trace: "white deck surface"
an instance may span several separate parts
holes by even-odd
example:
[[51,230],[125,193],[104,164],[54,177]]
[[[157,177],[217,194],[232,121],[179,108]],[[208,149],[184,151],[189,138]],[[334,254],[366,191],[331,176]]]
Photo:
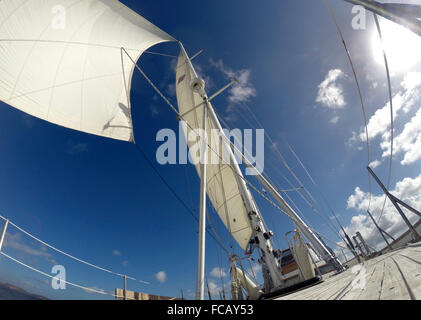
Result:
[[421,300],[421,241],[382,255],[362,263],[349,269],[342,273],[329,277],[325,277],[323,282],[319,284],[294,293],[276,298],[282,300],[371,300]]

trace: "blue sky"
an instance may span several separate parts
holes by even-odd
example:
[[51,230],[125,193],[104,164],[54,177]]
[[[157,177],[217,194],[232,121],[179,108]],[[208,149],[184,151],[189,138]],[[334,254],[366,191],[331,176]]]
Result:
[[[382,247],[379,237],[365,215],[368,191],[365,142],[361,137],[363,119],[354,79],[340,39],[322,1],[184,1],[180,2],[158,1],[121,1],[183,43],[190,55],[203,48],[203,53],[195,59],[195,65],[207,81],[207,91],[211,94],[229,82],[227,75],[233,73],[242,80],[240,90],[224,92],[212,102],[216,110],[233,128],[261,128],[248,110],[252,111],[300,179],[321,205],[318,210],[329,219],[331,215],[305,173],[280,138],[286,138],[313,176],[350,235],[359,230],[372,246]],[[0,213],[31,233],[67,252],[97,265],[147,281],[149,285],[128,281],[129,289],[161,295],[179,296],[181,287],[188,298],[195,288],[197,237],[197,224],[169,191],[131,144],[90,135],[60,127],[32,117],[0,102]],[[419,128],[421,101],[421,60],[404,56],[402,52],[393,50],[392,85],[396,111],[395,134],[395,155],[390,189],[413,205],[420,207],[421,132]],[[388,96],[384,66],[375,59],[373,34],[375,30],[371,15],[367,14],[366,30],[353,30],[351,6],[341,1],[331,1],[352,55],[361,85],[369,123],[371,159],[382,162],[374,169],[385,183],[388,170],[387,146],[389,125]],[[36,243],[10,226],[4,252],[48,273],[56,262],[66,267],[68,281],[109,291],[122,286],[122,279],[75,262]],[[163,128],[179,128],[174,114],[146,83],[139,73],[135,72],[132,85],[131,100],[136,141],[153,161],[159,143],[155,141],[156,133]],[[101,299],[105,297],[69,287],[63,291],[52,290],[48,279],[0,257],[0,281],[15,283],[31,291],[53,298]],[[196,210],[199,203],[199,180],[192,165],[158,166],[161,173],[189,206]],[[176,100],[172,90],[174,61],[167,57],[144,54],[139,61],[145,71],[174,104]],[[266,221],[275,234],[274,246],[285,248],[284,233],[294,228],[290,221],[253,192]],[[228,274],[228,259],[209,236],[207,241],[206,272],[213,292],[218,292],[222,282],[210,272],[216,267],[222,267]],[[282,175],[293,181],[270,142],[265,140],[265,171],[281,189],[290,189]],[[340,240],[320,217],[295,193],[289,193],[314,228],[335,242]],[[404,230],[402,220],[388,204],[381,224],[389,231],[397,235]],[[379,189],[372,181],[373,215],[379,216],[383,199]],[[176,55],[179,49],[174,42],[156,46],[150,50]],[[211,218],[227,245],[230,238],[213,211]],[[420,38],[410,39],[405,44],[419,45]],[[406,68],[396,64],[402,60],[413,62]],[[161,270],[166,277],[156,277]]]

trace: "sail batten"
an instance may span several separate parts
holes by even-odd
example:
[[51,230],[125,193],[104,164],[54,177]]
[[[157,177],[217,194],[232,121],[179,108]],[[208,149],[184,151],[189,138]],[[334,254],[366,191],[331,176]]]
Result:
[[[227,150],[230,148],[226,141],[219,136],[219,131],[208,114],[207,125],[208,148],[207,177],[207,195],[218,215],[232,236],[243,249],[247,249],[251,237],[253,233],[237,179],[236,175],[229,163],[225,163],[220,159],[224,153],[223,149]],[[179,114],[183,115],[181,118],[189,124],[184,127],[184,132],[190,152],[192,152],[192,145],[197,142],[188,139],[191,132],[202,128],[203,110],[204,107],[203,100],[200,95],[192,90],[191,85],[192,81],[196,78],[196,74],[187,57],[182,50],[179,56],[176,71],[176,89]],[[201,177],[200,163],[196,165],[197,174]]]
[[120,53],[123,47],[132,52],[137,61],[145,50],[156,44],[174,39],[145,19],[116,0],[2,0],[0,6],[0,100],[26,113],[58,125],[96,135],[127,141],[132,140],[133,132],[131,117],[130,98],[131,81],[134,68],[133,62]]

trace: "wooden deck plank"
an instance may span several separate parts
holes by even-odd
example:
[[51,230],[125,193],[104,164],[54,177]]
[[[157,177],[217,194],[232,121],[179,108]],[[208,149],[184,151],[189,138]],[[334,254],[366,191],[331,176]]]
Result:
[[[375,272],[370,278],[366,280],[366,286],[355,299],[364,300],[379,300],[382,289],[385,273],[385,267],[386,263],[384,258],[383,260],[376,261],[375,268]],[[353,297],[348,297],[349,299]]]
[[293,294],[282,297],[280,298],[287,300],[308,300],[327,299],[331,296],[335,294],[339,294],[352,280],[355,275],[347,271],[340,274],[332,276],[319,285],[313,287]]
[[421,260],[419,261],[413,258],[410,252],[404,252],[398,254],[393,258],[398,266],[402,275],[405,280],[405,283],[412,295],[412,299],[421,299]]
[[383,283],[382,289],[380,295],[380,300],[407,300],[411,299],[408,291],[405,285],[402,277],[392,257],[398,253],[394,251],[394,254],[389,256],[388,259],[385,259],[385,267]]
[[[278,298],[284,300],[313,300],[322,299],[371,300],[421,299],[421,242],[387,253],[367,261],[360,265],[364,273],[357,273],[351,268],[340,274],[331,277],[327,279],[321,284]],[[353,280],[359,276],[365,275],[365,285],[360,286]]]
[[377,278],[379,274],[380,268],[383,268],[383,263],[377,263],[372,263],[368,266],[362,266],[366,269],[361,274],[360,280],[363,282],[359,283],[356,283],[356,285],[352,286],[337,299],[344,300],[356,300],[365,295],[369,291],[376,291],[376,285],[379,279]]
[[280,299],[287,300],[296,300],[294,299],[304,300],[309,299],[309,297],[313,295],[317,292],[326,288],[327,286],[328,288],[332,285],[328,278],[327,282],[326,280],[320,284],[310,288],[300,291],[287,295],[280,297]]
[[316,286],[309,296],[302,297],[297,294],[297,299],[324,300],[328,299],[332,295],[341,291],[348,285],[351,280],[352,282],[353,275],[346,271],[340,274],[332,276],[326,280],[326,285],[323,287],[318,287]]
[[373,264],[364,263],[355,266],[348,270],[349,276],[347,279],[348,282],[344,288],[340,291],[334,292],[329,296],[325,298],[328,300],[340,300],[350,292],[354,290],[360,290],[358,289],[360,286],[364,286],[363,280],[365,280],[367,269],[373,269]]

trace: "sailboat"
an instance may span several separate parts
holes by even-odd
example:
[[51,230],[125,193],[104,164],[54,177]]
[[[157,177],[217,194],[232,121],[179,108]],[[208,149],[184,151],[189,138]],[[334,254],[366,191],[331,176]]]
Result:
[[[0,100],[13,107],[33,116],[64,127],[100,136],[136,144],[132,119],[130,95],[133,72],[137,69],[182,121],[186,140],[190,150],[200,141],[200,160],[195,165],[200,181],[200,198],[196,298],[205,299],[205,264],[206,204],[208,200],[215,209],[230,235],[247,254],[258,252],[264,281],[262,286],[252,281],[240,267],[241,258],[230,254],[233,298],[244,298],[243,292],[250,299],[269,298],[319,283],[322,278],[310,251],[315,253],[337,274],[344,272],[345,268],[336,255],[287,202],[279,191],[228,138],[212,105],[213,98],[228,87],[235,84],[235,80],[212,96],[208,96],[203,79],[199,77],[182,43],[160,29],[132,10],[116,0],[60,0],[30,1],[2,0],[0,4]],[[259,182],[295,226],[294,239],[290,249],[299,268],[299,281],[290,282],[282,267],[283,252],[275,248],[272,242],[273,232],[266,227],[263,216],[249,188],[249,184],[240,167],[238,157],[252,171]],[[180,50],[176,68],[175,81],[177,108],[172,105],[141,69],[137,63],[143,53],[151,47],[164,42],[176,42]],[[349,238],[346,243],[354,253],[355,249]],[[58,14],[51,18],[51,9]],[[220,159],[222,154],[227,155],[226,159]]]

